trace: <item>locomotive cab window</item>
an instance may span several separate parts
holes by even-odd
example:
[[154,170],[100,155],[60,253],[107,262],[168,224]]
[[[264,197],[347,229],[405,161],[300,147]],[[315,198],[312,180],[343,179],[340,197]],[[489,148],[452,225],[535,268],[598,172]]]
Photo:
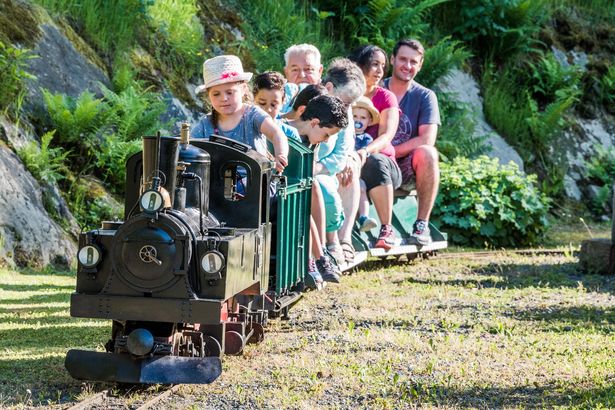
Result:
[[250,176],[248,169],[243,165],[234,163],[225,166],[223,171],[224,185],[224,196],[227,201],[240,201],[244,199],[247,194],[249,186]]

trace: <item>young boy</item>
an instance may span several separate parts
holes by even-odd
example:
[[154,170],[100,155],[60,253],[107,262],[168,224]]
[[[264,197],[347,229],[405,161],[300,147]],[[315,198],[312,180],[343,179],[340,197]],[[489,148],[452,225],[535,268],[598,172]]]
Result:
[[[315,149],[319,143],[326,141],[329,137],[348,125],[347,111],[345,105],[339,98],[328,95],[319,95],[305,102],[305,105],[297,106],[297,112],[301,112],[296,119],[289,121],[288,124],[294,128],[304,144]],[[311,256],[309,260],[308,272],[315,281],[315,285],[318,289],[317,277],[321,276],[324,281],[339,283],[341,272],[324,249],[323,243],[325,239],[318,231],[314,217],[314,211],[324,216],[324,201],[318,183],[314,183],[312,190],[312,214],[310,222]],[[303,93],[310,94],[310,90],[306,88],[296,98],[301,101],[304,97]]]
[[[352,108],[355,131],[355,150],[363,149],[373,141],[372,136],[364,131],[368,126],[379,123],[379,112],[368,97],[362,96],[353,104]],[[358,215],[359,230],[364,231],[368,231],[378,226],[378,222],[375,219],[368,216],[369,202],[364,181],[360,180],[361,191]]]
[[254,79],[253,91],[255,104],[261,108],[273,118],[288,138],[297,139],[296,133],[285,122],[281,120],[279,114],[285,102],[285,86],[286,80],[280,73],[273,71],[269,71],[258,75]]

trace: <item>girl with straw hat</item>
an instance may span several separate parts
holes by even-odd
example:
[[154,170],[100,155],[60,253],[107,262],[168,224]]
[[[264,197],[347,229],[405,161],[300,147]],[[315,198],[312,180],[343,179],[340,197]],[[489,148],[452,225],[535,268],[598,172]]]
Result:
[[268,114],[258,107],[250,104],[250,93],[246,83],[252,78],[252,73],[244,72],[240,59],[232,55],[223,55],[206,60],[203,65],[203,76],[204,84],[196,88],[197,95],[206,93],[213,110],[199,121],[192,130],[191,137],[196,138],[207,138],[213,134],[223,136],[247,144],[263,155],[268,155],[266,138],[270,140],[274,146],[276,170],[281,172],[287,166],[288,144],[287,139],[282,131]]

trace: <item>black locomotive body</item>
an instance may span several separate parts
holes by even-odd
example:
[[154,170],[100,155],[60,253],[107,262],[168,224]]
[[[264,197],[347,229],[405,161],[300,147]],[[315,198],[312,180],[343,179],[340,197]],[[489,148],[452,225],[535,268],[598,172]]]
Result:
[[76,350],[67,352],[66,366],[72,376],[79,379],[142,383],[209,383],[221,373],[221,354],[239,354],[247,341],[261,341],[267,317],[263,296],[268,286],[271,227],[269,220],[269,193],[272,170],[270,161],[244,145],[228,139],[213,137],[209,140],[187,141],[187,130],[183,130],[182,137],[144,137],[143,151],[127,161],[125,216],[124,222],[104,222],[102,228],[80,234],[76,292],[71,295],[71,316],[113,320],[112,335],[106,346],[107,353]]

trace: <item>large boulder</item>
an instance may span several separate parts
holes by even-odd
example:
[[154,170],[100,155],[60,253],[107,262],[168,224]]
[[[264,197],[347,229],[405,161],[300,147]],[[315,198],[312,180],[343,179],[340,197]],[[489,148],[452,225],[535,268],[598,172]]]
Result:
[[7,148],[4,144],[0,144],[0,193],[0,210],[0,260],[11,266],[26,266],[38,268],[46,266],[50,264],[60,268],[68,268],[72,262],[77,249],[74,241],[48,214],[43,204],[42,190],[39,184],[25,168],[14,152]]
[[[73,41],[78,41],[83,53],[78,50],[74,43],[70,41],[58,27],[50,24],[41,24],[42,35],[31,53],[37,57],[28,61],[28,72],[32,74],[37,78],[28,81],[28,94],[26,100],[28,107],[37,114],[44,112],[44,103],[41,89],[46,89],[54,93],[62,93],[72,97],[76,97],[86,90],[102,96],[102,87],[111,87],[110,81],[106,73],[97,65],[84,56],[84,54],[95,55],[87,45],[75,35]],[[66,30],[71,30],[67,26]]]
[[485,137],[485,141],[492,149],[486,154],[492,158],[498,158],[501,164],[506,164],[511,161],[517,164],[520,170],[524,169],[523,160],[514,148],[509,145],[486,121],[483,109],[483,100],[480,94],[479,86],[472,76],[458,69],[453,69],[438,84],[439,89],[452,95],[455,100],[468,106],[472,113],[474,122],[476,126],[474,131],[477,136]]

